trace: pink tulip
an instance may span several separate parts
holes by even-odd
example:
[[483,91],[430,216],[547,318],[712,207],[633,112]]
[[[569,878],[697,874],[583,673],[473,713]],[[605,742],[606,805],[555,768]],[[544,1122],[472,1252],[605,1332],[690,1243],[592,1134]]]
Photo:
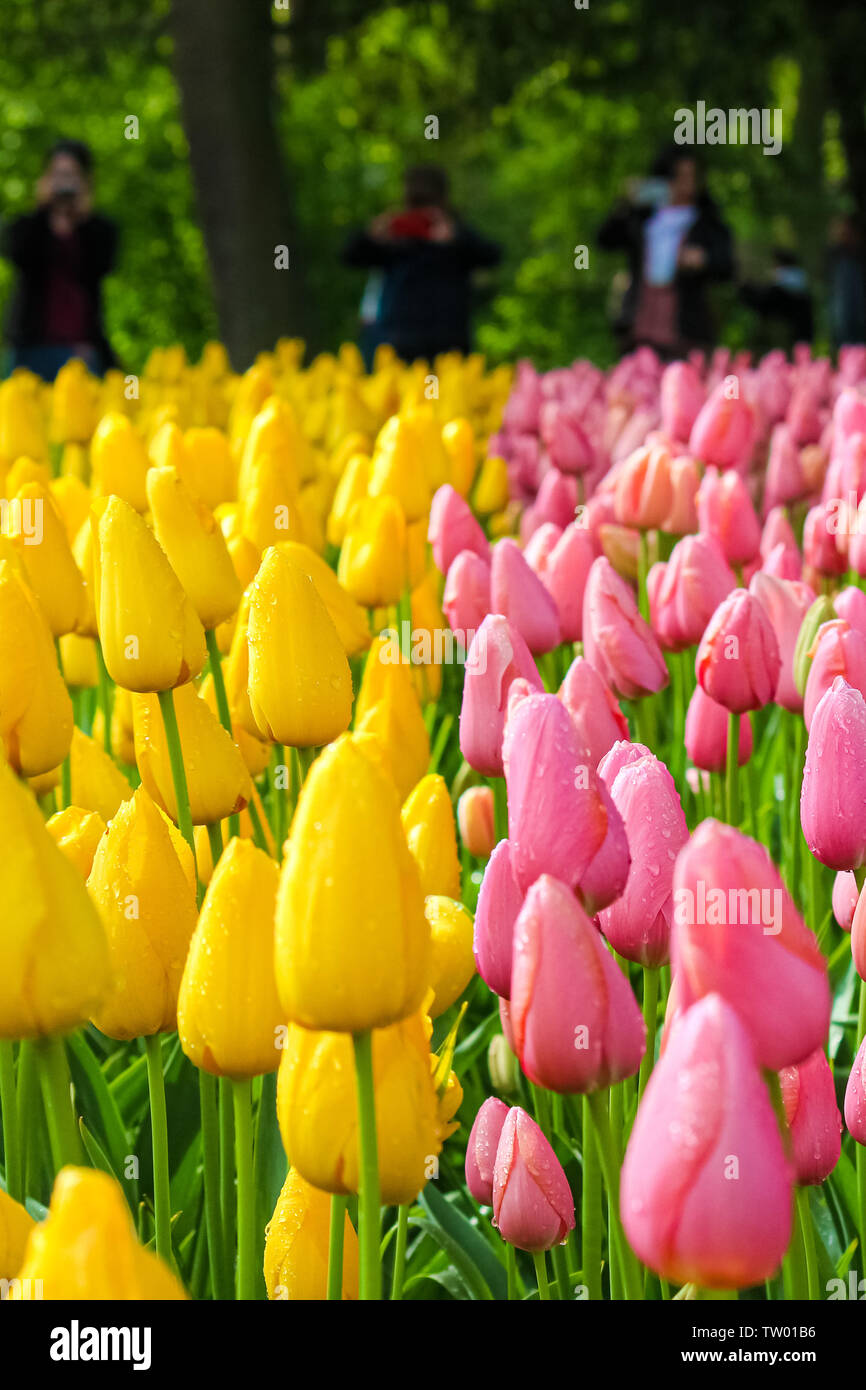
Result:
[[495,1160],[493,1180],[493,1222],[505,1242],[529,1252],[541,1252],[563,1242],[575,1225],[573,1196],[564,1172],[543,1132],[522,1108],[515,1106],[509,1110],[502,1128]]
[[761,529],[752,501],[742,477],[731,470],[720,474],[715,468],[709,468],[700,484],[697,496],[697,511],[700,531],[713,536],[719,544],[728,563],[733,567],[742,566],[756,557],[760,552]]
[[664,446],[647,447],[643,446],[626,459],[618,473],[614,497],[616,519],[621,524],[642,529],[656,529],[664,523],[673,503],[670,454]]
[[573,521],[563,532],[548,557],[543,576],[545,586],[556,604],[562,640],[568,642],[581,641],[583,627],[583,602],[587,578],[596,553],[587,527]]
[[625,824],[606,784],[599,777],[597,784],[606,813],[606,832],[604,841],[582,876],[578,888],[580,898],[587,912],[593,917],[621,897],[630,874],[631,856]]
[[825,960],[812,933],[804,923],[764,847],[730,827],[709,819],[700,824],[678,857],[674,875],[674,921],[672,935],[672,962],[683,1007],[709,993],[719,993],[736,1009],[752,1037],[760,1065],[775,1070],[800,1062],[825,1042],[830,1018],[830,995]]
[[672,501],[670,510],[662,525],[661,529],[670,534],[681,536],[697,531],[698,525],[696,500],[700,480],[698,466],[695,460],[689,455],[682,455],[672,459],[671,466]]
[[833,601],[833,606],[839,618],[843,619],[855,630],[866,638],[866,594],[858,588],[852,585],[841,590],[835,597]]
[[492,614],[485,618],[473,639],[464,668],[464,684],[459,733],[460,749],[469,765],[486,776],[503,775],[502,740],[510,685],[516,677],[523,677],[537,690],[544,688],[532,657],[522,637],[502,615]]
[[631,865],[623,893],[599,914],[599,927],[618,954],[646,966],[657,967],[668,962],[672,911],[672,882],[676,856],[688,839],[688,829],[674,781],[665,765],[650,754],[627,765],[618,772],[611,790],[612,799],[623,820],[631,857]]
[[846,932],[851,932],[859,895],[856,879],[853,871],[837,871],[832,892],[832,908],[835,920],[841,929]]
[[490,547],[484,532],[468,504],[450,484],[443,484],[434,495],[431,504],[428,531],[428,539],[432,547],[435,562],[441,573],[446,575],[452,562],[462,550],[471,550],[484,559],[488,559]]
[[803,553],[804,563],[821,574],[832,576],[844,573],[848,568],[846,552],[837,544],[843,533],[839,528],[837,513],[822,504],[818,504],[809,510],[804,524],[803,541]]
[[667,668],[655,638],[640,615],[632,590],[614,571],[608,560],[600,556],[594,562],[589,573],[584,597],[583,628],[584,654],[616,694],[632,698],[659,691],[669,682]]
[[499,1007],[499,1011],[502,1033],[511,1051],[516,1057],[516,1053],[510,1015],[510,1005],[508,1000],[500,996],[498,1001]]
[[856,971],[862,980],[866,980],[866,892],[860,892],[857,897],[851,922],[851,947],[852,957]]
[[847,1129],[858,1144],[866,1145],[866,1036],[860,1044],[847,1084],[844,1102],[844,1118]]
[[550,555],[562,534],[562,528],[551,522],[543,522],[533,533],[526,545],[523,552],[524,558],[538,578],[543,578],[548,564]]
[[665,369],[661,378],[660,396],[662,428],[672,440],[687,441],[690,435],[692,428],[705,400],[705,390],[698,372],[690,362],[672,362]]
[[680,651],[699,642],[708,623],[719,604],[736,586],[736,579],[716,541],[709,535],[690,535],[682,538],[674,547],[667,564],[653,566],[648,584],[652,628],[662,648],[672,651]]
[[495,1097],[488,1097],[482,1104],[477,1113],[468,1139],[465,1162],[465,1173],[468,1190],[480,1205],[492,1205],[495,1160],[501,1133],[510,1108],[501,1100]]
[[503,426],[513,433],[533,433],[538,429],[539,415],[543,400],[541,379],[531,362],[525,359],[517,362],[513,387],[503,413]]
[[810,651],[811,659],[806,683],[803,709],[806,726],[809,731],[818,704],[835,680],[840,677],[866,695],[866,637],[842,618],[823,623],[818,629]]
[[802,558],[797,546],[787,546],[780,542],[770,553],[761,565],[760,571],[771,576],[785,580],[798,582],[802,581],[803,569]]
[[492,789],[488,786],[472,786],[462,793],[457,804],[457,822],[461,840],[468,853],[475,857],[486,858],[492,854],[496,844],[494,820],[494,799]]
[[761,604],[746,589],[735,589],[718,607],[708,623],[698,648],[695,668],[698,681],[707,695],[730,711],[741,714],[764,706],[773,699],[781,669],[781,654],[772,624]]
[[574,521],[577,502],[577,489],[575,479],[560,472],[554,468],[550,468],[541,481],[535,501],[534,510],[537,523],[551,522],[563,529]]
[[866,701],[860,691],[851,686],[841,677],[837,677],[816,708],[809,733],[801,795],[801,823],[808,846],[819,861],[836,870],[857,870],[866,860]]
[[517,883],[525,893],[540,874],[549,872],[575,890],[604,841],[607,830],[607,815],[595,771],[589,766],[567,708],[555,695],[537,694],[522,701],[507,720],[503,744],[503,758],[507,790],[512,863]]
[[744,469],[750,460],[755,437],[755,423],[753,411],[746,401],[738,396],[730,397],[727,382],[720,382],[700,410],[695,420],[689,439],[689,451],[706,464],[723,468]]
[[465,635],[471,643],[471,635],[478,629],[490,610],[490,568],[486,560],[469,549],[459,553],[452,562],[445,581],[442,608],[452,632]]
[[799,448],[786,424],[777,424],[772,431],[766,474],[764,497],[764,514],[777,505],[794,501],[804,495],[805,483]]
[[479,891],[474,922],[473,950],[479,975],[493,992],[505,999],[510,999],[514,929],[523,901],[523,895],[514,876],[512,861],[512,847],[509,840],[502,840],[496,845],[485,868]]
[[558,615],[555,603],[539,578],[531,569],[516,543],[511,538],[503,538],[493,547],[491,567],[491,607],[493,612],[504,614],[522,637],[532,653],[550,651],[559,644],[560,636]]
[[611,789],[621,769],[638,761],[647,756],[652,756],[651,750],[645,745],[624,740],[616,743],[600,761],[597,769],[599,777],[603,780],[609,789]]
[[793,713],[800,714],[803,710],[803,698],[799,693],[794,682],[793,659],[797,640],[804,616],[814,600],[815,594],[809,586],[800,582],[783,580],[760,570],[750,581],[749,591],[763,608],[772,625],[778,644],[781,661],[781,666],[774,697],[776,703]]
[[790,522],[784,508],[780,506],[774,506],[770,511],[763,526],[760,545],[760,554],[766,560],[777,545],[783,544],[787,547],[796,547],[796,539]]
[[585,1093],[611,1084],[638,1071],[645,1048],[645,1026],[631,988],[588,916],[565,885],[545,874],[529,890],[515,928],[510,1009],[517,1053],[524,1071],[531,1081],[557,1093]]
[[778,1124],[746,1030],[734,1010],[718,994],[711,994],[693,1006],[676,1022],[664,1053],[652,1073],[630,1137],[622,1171],[620,1209],[626,1236],[640,1259],[662,1277],[678,1284],[693,1282],[703,1287],[733,1289],[758,1284],[775,1273],[787,1248],[791,1232],[793,1173],[784,1151]]
[[590,469],[595,461],[595,451],[578,415],[559,402],[551,402],[542,407],[541,418],[541,431],[551,462],[556,469],[567,474],[578,474]]
[[779,1078],[786,1119],[790,1131],[796,1180],[799,1185],[814,1185],[822,1183],[834,1169],[840,1157],[842,1120],[837,1106],[833,1076],[825,1053],[820,1047],[801,1064],[781,1070]]
[[[697,685],[691,697],[686,716],[685,729],[685,746],[689,757],[696,768],[709,772],[720,772],[726,769],[729,715],[727,710],[705,694],[701,686]],[[740,719],[738,747],[738,766],[744,766],[753,754],[753,734],[750,719]]]
[[577,657],[568,670],[558,693],[571,716],[588,764],[595,770],[601,759],[618,740],[629,740],[629,730],[627,722],[614,695],[594,667],[584,657]]

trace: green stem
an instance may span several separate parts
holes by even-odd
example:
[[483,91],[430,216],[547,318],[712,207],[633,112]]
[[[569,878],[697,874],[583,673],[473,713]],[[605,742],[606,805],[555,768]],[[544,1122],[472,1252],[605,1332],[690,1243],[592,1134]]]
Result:
[[582,1105],[583,1114],[582,1149],[583,1168],[581,1200],[582,1264],[582,1274],[591,1301],[600,1301],[602,1296],[601,1277],[601,1176],[597,1146],[594,1139],[592,1117],[588,1097],[584,1095]]
[[234,1171],[235,1167],[233,1101],[231,1083],[226,1077],[220,1077],[218,1085],[219,1155],[220,1190],[220,1207],[224,1249],[228,1270],[232,1272],[234,1261],[236,1204]]
[[805,725],[801,715],[793,714],[791,716],[795,723],[795,738],[793,771],[790,788],[789,821],[789,844],[790,866],[788,884],[790,892],[796,899],[800,898],[798,877],[800,848],[802,834],[800,824],[800,797],[805,747]]
[[334,1193],[331,1197],[330,1212],[329,1248],[327,1295],[328,1301],[342,1301],[344,1233],[348,1196]]
[[380,1217],[380,1190],[373,1067],[372,1032],[367,1031],[353,1035],[357,1091],[359,1144],[359,1226],[360,1298],[364,1301],[377,1301],[381,1299],[381,1269],[379,1239]]
[[494,813],[495,837],[497,842],[508,837],[508,816],[506,783],[504,777],[494,777],[490,779],[494,797]]
[[507,1299],[510,1301],[516,1301],[519,1296],[517,1282],[517,1271],[516,1252],[513,1246],[505,1242],[506,1260],[507,1286]]
[[111,680],[106,667],[101,643],[98,637],[94,639],[98,666],[98,698],[103,717],[103,742],[105,751],[111,756],[112,750],[112,713]]
[[739,769],[738,759],[740,715],[730,710],[728,717],[725,790],[726,798],[726,821],[732,826],[738,827],[740,818],[738,777]]
[[[209,667],[213,679],[215,698],[220,722],[229,735],[234,738],[228,701],[222,668],[222,663],[215,630],[206,628],[206,641],[209,658]],[[238,813],[234,813],[229,816],[229,837],[238,836],[240,832],[240,822]]]
[[40,1086],[37,1044],[29,1040],[23,1040],[19,1043],[17,1085],[17,1115],[16,1119],[21,1155],[24,1193],[29,1192],[38,1186],[37,1171],[40,1156],[43,1118],[40,1102]]
[[405,1273],[408,1226],[409,1206],[404,1204],[398,1208],[397,1230],[392,1283],[391,1300],[401,1301]]
[[148,1086],[151,1116],[154,1187],[154,1203],[157,1253],[170,1264],[172,1260],[171,1233],[171,1211],[167,1119],[160,1035],[154,1034],[144,1038],[146,1054]]
[[547,1275],[545,1253],[542,1251],[533,1253],[533,1258],[536,1274],[539,1298],[540,1301],[550,1301],[550,1290]]
[[646,1026],[646,1049],[640,1066],[638,1092],[638,1104],[641,1099],[654,1064],[657,1023],[659,984],[659,970],[648,967],[643,967],[643,1015]]
[[13,1042],[0,1039],[0,1108],[2,1112],[2,1122],[6,1189],[9,1196],[21,1203],[24,1197],[20,1141],[18,1126],[17,1097],[15,1083]]
[[559,1301],[571,1301],[571,1291],[568,1270],[568,1264],[565,1245],[559,1244],[551,1249],[550,1253],[554,1271]]
[[223,844],[221,828],[219,822],[212,822],[207,825],[207,830],[211,854],[213,869],[215,870],[223,851]]
[[642,1299],[641,1281],[634,1256],[625,1238],[619,1214],[619,1186],[620,1160],[619,1147],[610,1125],[606,1092],[602,1090],[589,1094],[587,1098],[592,1119],[601,1167],[610,1200],[610,1219],[612,1240],[617,1247],[620,1268],[626,1299],[638,1301]]
[[[61,766],[61,809],[68,807],[71,803],[71,769],[70,756],[68,753]],[[55,639],[56,658],[61,677],[65,680],[65,674],[64,670],[59,637]]]
[[213,1297],[220,1300],[231,1299],[231,1282],[227,1278],[227,1258],[224,1246],[220,1207],[219,1132],[217,1102],[217,1082],[214,1076],[203,1070],[199,1070],[199,1085],[206,1229]]
[[70,1077],[63,1039],[59,1036],[41,1038],[36,1044],[44,1106],[55,1175],[66,1164],[80,1165],[85,1161],[70,1094]]
[[808,1190],[803,1187],[796,1187],[796,1206],[798,1219],[805,1255],[808,1296],[809,1301],[815,1301],[821,1298],[814,1233],[809,1206]]
[[239,1300],[250,1301],[257,1298],[256,1257],[255,1195],[253,1164],[253,1142],[251,1085],[250,1081],[232,1081],[235,1130],[235,1155],[237,1178],[237,1231],[238,1235],[237,1296]]
[[271,852],[254,797],[251,797],[247,807],[253,830],[253,835],[254,843],[264,852],[270,856]]
[[274,744],[274,773],[272,811],[272,821],[278,859],[282,858],[283,846],[286,835],[286,799],[289,794],[289,787],[282,788],[277,785],[280,769],[288,770],[285,761],[285,750],[283,744]]
[[191,849],[195,864],[195,846],[186,775],[173,697],[173,690],[158,691],[160,709],[166,736],[167,746],[176,804],[178,828]]
[[649,622],[650,617],[649,602],[647,587],[647,576],[649,568],[649,556],[648,533],[642,527],[639,531],[638,573],[638,593],[639,611],[644,621]]

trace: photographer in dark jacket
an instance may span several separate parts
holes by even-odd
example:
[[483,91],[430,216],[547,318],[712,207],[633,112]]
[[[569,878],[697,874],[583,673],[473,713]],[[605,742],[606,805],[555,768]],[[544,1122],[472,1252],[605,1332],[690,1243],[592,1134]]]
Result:
[[471,351],[471,277],[474,270],[496,265],[501,258],[501,249],[458,219],[448,205],[448,183],[446,173],[437,166],[417,166],[406,171],[404,210],[387,212],[374,219],[367,230],[352,235],[343,251],[344,264],[382,273],[375,316],[366,326],[364,348],[368,360],[379,343],[390,343],[404,360],[430,359],[447,350]]
[[91,210],[92,155],[87,145],[75,140],[60,140],[52,149],[37,187],[37,209],[4,227],[0,250],[16,267],[18,275],[5,330],[11,346],[11,367],[24,366],[51,382],[62,365],[72,357],[81,357],[93,373],[102,374],[114,361],[102,324],[101,282],[114,266],[118,230],[111,220]]
[[599,231],[598,242],[603,249],[627,252],[631,279],[617,326],[624,351],[646,343],[667,360],[684,355],[692,348],[712,346],[715,335],[706,292],[708,282],[731,279],[734,267],[730,233],[710,195],[703,189],[699,167],[694,156],[675,145],[656,161],[651,179],[630,182],[625,199],[615,207]]

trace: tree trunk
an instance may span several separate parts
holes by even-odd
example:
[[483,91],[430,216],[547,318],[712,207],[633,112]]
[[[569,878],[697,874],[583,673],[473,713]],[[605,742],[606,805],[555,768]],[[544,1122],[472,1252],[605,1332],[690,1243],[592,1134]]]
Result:
[[[199,210],[210,265],[221,334],[236,369],[244,370],[260,350],[270,349],[279,336],[310,336],[313,330],[312,307],[304,289],[304,259],[299,245],[289,182],[279,142],[275,113],[270,6],[260,0],[173,0],[171,23],[174,45],[174,63]],[[287,247],[289,268],[277,268],[286,257],[277,253]]]

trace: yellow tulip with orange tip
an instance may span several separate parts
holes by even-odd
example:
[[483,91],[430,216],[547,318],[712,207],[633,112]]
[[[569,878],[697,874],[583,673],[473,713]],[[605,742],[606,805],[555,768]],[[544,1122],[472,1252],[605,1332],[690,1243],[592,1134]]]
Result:
[[465,498],[469,495],[476,472],[476,449],[474,432],[470,421],[464,418],[458,418],[448,422],[442,429],[442,441],[450,462],[450,475],[448,480],[458,493]]
[[[264,1273],[269,1300],[304,1301],[321,1301],[327,1298],[328,1281],[331,1202],[329,1194],[309,1184],[295,1168],[287,1176],[265,1234]],[[343,1301],[357,1301],[359,1272],[358,1237],[348,1217],[344,1212],[343,1253],[341,1296]]]
[[50,817],[46,824],[46,829],[67,859],[77,868],[83,880],[87,879],[90,873],[94,856],[100,840],[106,829],[106,823],[98,813],[75,805],[70,805]]
[[97,848],[86,888],[104,923],[110,958],[110,981],[104,1000],[91,1014],[93,1024],[109,1037],[122,1040],[175,1030],[178,992],[189,945],[197,917],[192,854],[142,786],[120,808]]
[[148,509],[145,482],[149,464],[145,442],[129,417],[117,410],[103,415],[94,433],[90,448],[93,492],[97,496],[119,496],[138,512],[143,513]]
[[326,522],[326,536],[329,543],[336,546],[342,545],[347,530],[349,515],[355,503],[366,497],[370,474],[370,457],[365,453],[355,453],[349,457],[339,479]]
[[74,805],[97,812],[106,823],[114,816],[122,803],[132,795],[132,787],[105,751],[102,745],[76,727],[73,731],[69,754],[71,799]]
[[30,1038],[68,1031],[82,1024],[102,999],[109,984],[109,954],[104,926],[86,891],[78,869],[65,857],[46,828],[35,800],[5,762],[0,759],[0,843],[3,847],[3,870],[0,881],[0,1038]]
[[300,794],[281,876],[275,924],[275,954],[278,990],[286,1016],[306,1027],[358,1032],[402,1019],[418,1008],[429,978],[429,932],[417,869],[407,847],[394,786],[349,734],[325,750],[312,765]]
[[211,510],[236,498],[238,468],[223,430],[211,426],[189,428],[183,436],[187,460],[185,482],[190,489]]
[[475,974],[475,961],[473,951],[473,918],[466,906],[452,896],[433,894],[425,898],[425,912],[431,931],[431,968],[430,983],[435,996],[429,1006],[430,1017],[435,1018],[446,1011],[461,995]]
[[390,496],[398,501],[408,524],[427,517],[432,494],[422,453],[422,446],[417,432],[405,418],[395,415],[385,423],[376,440],[371,461],[368,494],[371,498]]
[[0,1279],[8,1280],[16,1276],[23,1262],[29,1236],[36,1223],[23,1206],[0,1188]]
[[0,387],[0,459],[10,463],[24,455],[38,461],[47,458],[48,448],[40,405],[36,390],[37,379],[28,373],[15,372]]
[[277,1070],[285,1021],[277,994],[274,970],[274,940],[273,923],[279,871],[275,860],[245,839],[231,838],[212,874],[189,949],[178,998],[178,1030],[184,1052],[196,1066],[215,1075],[241,1080]]
[[367,615],[340,583],[331,567],[323,559],[307,546],[287,541],[278,548],[305,572],[313,583],[335,626],[347,657],[356,655],[370,647],[371,637]]
[[39,601],[54,637],[73,631],[80,625],[85,609],[84,582],[73,557],[63,521],[49,489],[38,483],[30,483],[20,489],[14,498],[9,513],[13,523],[9,533],[14,540],[23,564],[29,584]]
[[[248,770],[238,747],[191,683],[175,692],[174,705],[185,769],[191,817],[194,824],[214,824],[243,808],[250,799],[252,788]],[[135,752],[136,762],[142,782],[157,805],[177,824],[178,811],[165,728],[157,698],[153,695],[135,694],[132,699]]]
[[295,747],[318,746],[332,741],[349,726],[352,710],[352,682],[346,654],[333,620],[308,573],[284,550],[274,546],[267,551],[249,593],[248,638],[249,666],[248,690],[252,716],[261,737]]
[[400,504],[394,496],[387,495],[379,497],[366,497],[354,503],[349,511],[337,569],[338,578],[345,589],[364,607],[372,608],[396,605],[405,589],[407,578],[407,552],[406,521]]
[[[290,1023],[278,1073],[277,1112],[282,1139],[290,1163],[310,1183],[330,1193],[358,1192],[358,1119],[352,1040],[346,1033],[309,1030]],[[451,1128],[452,1096],[444,1106],[435,1086],[425,1017],[417,1012],[398,1023],[372,1032],[372,1056],[381,1194],[383,1204],[405,1204],[414,1200],[428,1179],[436,1175],[436,1159]]]
[[422,891],[426,897],[432,894],[442,895],[449,898],[460,898],[460,865],[453,808],[445,779],[437,774],[428,774],[419,781],[404,803],[402,810],[402,822],[409,849],[418,867]]
[[46,773],[63,762],[69,751],[73,725],[72,702],[59,670],[51,633],[41,607],[26,580],[22,564],[0,546],[0,733],[6,756],[14,770],[24,776],[31,777]]
[[242,590],[222,533],[210,509],[188,489],[174,467],[152,468],[147,475],[146,485],[155,535],[179,581],[193,605],[204,628],[211,629],[231,616],[239,605]]
[[57,1301],[178,1301],[187,1297],[175,1275],[161,1259],[138,1243],[127,1203],[118,1182],[103,1171],[67,1166],[57,1174],[46,1219],[31,1228],[22,1264],[17,1273],[19,1283],[10,1297],[20,1300],[37,1297]]
[[200,671],[207,656],[203,626],[160,545],[136,511],[119,497],[95,500],[91,515],[94,602],[105,664],[114,682],[132,691],[149,692],[170,689],[188,681]]

